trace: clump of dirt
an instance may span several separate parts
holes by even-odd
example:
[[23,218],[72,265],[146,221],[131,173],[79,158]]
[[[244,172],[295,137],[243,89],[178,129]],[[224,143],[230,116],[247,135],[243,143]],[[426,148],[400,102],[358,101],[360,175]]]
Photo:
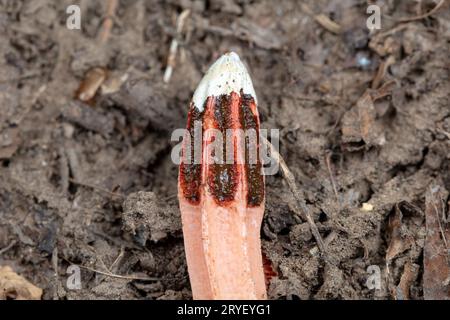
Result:
[[136,237],[136,241],[145,247],[147,239],[156,242],[160,241],[178,232],[181,228],[181,223],[179,211],[173,206],[168,206],[163,202],[158,200],[156,194],[149,192],[137,192],[129,195],[123,204],[123,223],[125,230],[132,233]]
[[[295,200],[281,174],[266,177],[266,212],[261,233],[263,250],[275,273],[269,284],[269,299],[423,299],[446,290],[430,280],[435,267],[429,239],[444,249],[448,227],[450,178],[450,55],[450,13],[447,4],[428,15],[436,4],[432,1],[409,2],[377,1],[381,11],[381,30],[369,31],[366,26],[366,1],[285,1],[279,2],[223,1],[163,1],[121,0],[115,11],[112,29],[106,42],[97,40],[106,15],[108,1],[81,1],[82,29],[66,29],[66,9],[73,1],[3,1],[0,6],[0,266],[6,265],[44,291],[43,299],[191,299],[177,200],[177,167],[171,160],[173,129],[184,128],[190,98],[204,71],[222,52],[236,51],[249,68],[258,97],[262,128],[280,129],[280,151],[293,174],[325,244],[326,253],[320,251],[305,218],[294,214]],[[77,101],[76,93],[92,68],[107,70],[108,80],[100,86],[92,100]],[[179,43],[172,76],[167,84],[163,79],[173,38]],[[70,265],[80,266],[81,289],[68,285]],[[191,10],[181,30],[177,30],[177,17],[186,9]],[[433,203],[438,203],[440,221],[429,220]],[[370,285],[371,270],[378,270],[378,286]],[[430,237],[435,226],[442,226],[442,237]],[[439,201],[430,196],[437,185],[442,191]]]

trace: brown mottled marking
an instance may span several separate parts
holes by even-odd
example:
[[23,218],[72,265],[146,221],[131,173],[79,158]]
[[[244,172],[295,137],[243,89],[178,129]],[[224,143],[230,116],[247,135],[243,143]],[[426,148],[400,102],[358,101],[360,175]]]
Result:
[[232,109],[232,104],[239,100],[233,98],[233,94],[230,95],[222,95],[216,98],[213,106],[214,114],[214,127],[222,132],[223,142],[223,156],[224,164],[211,164],[209,169],[207,182],[211,193],[217,203],[222,206],[234,200],[238,183],[238,172],[235,156],[234,164],[227,164],[226,161],[227,148],[226,143],[226,130],[233,128]]
[[257,144],[256,146],[257,160],[256,164],[250,164],[249,153],[249,140],[248,136],[245,136],[245,172],[247,187],[247,205],[250,207],[255,207],[260,205],[264,198],[264,182],[262,174],[262,166],[259,155],[259,123],[257,117],[252,110],[252,107],[255,108],[255,103],[254,98],[250,95],[241,93],[242,103],[240,110],[240,117],[241,125],[244,131],[251,129],[255,129],[256,133]]
[[202,164],[194,164],[194,143],[195,127],[194,125],[196,121],[202,121],[203,119],[204,112],[199,112],[197,108],[191,103],[190,109],[188,114],[187,129],[189,132],[191,141],[191,151],[190,158],[187,163],[182,162],[180,166],[180,182],[181,188],[183,192],[183,196],[192,204],[198,204],[200,201],[200,189],[202,178]]

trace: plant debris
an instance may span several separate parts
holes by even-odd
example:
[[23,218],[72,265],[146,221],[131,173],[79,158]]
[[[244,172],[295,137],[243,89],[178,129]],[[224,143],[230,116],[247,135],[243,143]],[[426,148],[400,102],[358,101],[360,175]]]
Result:
[[7,266],[0,266],[0,300],[40,300],[42,296],[43,292],[41,288],[39,288],[32,284],[24,278],[13,271],[13,269]]
[[424,272],[423,279],[424,283],[423,287],[425,299],[434,300],[450,300],[450,281],[449,251],[448,242],[450,239],[450,230],[446,210],[445,199],[447,199],[449,194],[442,186],[436,185],[431,187],[426,196],[426,207],[425,212],[427,233],[424,250]]

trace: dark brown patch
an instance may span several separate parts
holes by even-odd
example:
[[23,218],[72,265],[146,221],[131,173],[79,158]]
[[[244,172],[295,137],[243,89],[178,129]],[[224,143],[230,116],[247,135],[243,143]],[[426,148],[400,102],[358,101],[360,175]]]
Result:
[[202,179],[201,175],[202,171],[202,164],[194,164],[194,145],[195,127],[194,125],[196,121],[202,121],[203,119],[204,112],[200,112],[192,103],[188,115],[187,128],[189,132],[191,140],[191,153],[190,158],[188,163],[181,163],[180,168],[180,182],[182,190],[184,196],[190,203],[194,204],[198,204],[200,201],[200,188]]
[[259,155],[259,124],[256,115],[252,112],[251,105],[256,103],[251,95],[241,93],[242,101],[242,105],[240,108],[240,117],[241,125],[244,131],[251,129],[256,130],[257,147],[256,145],[257,159],[256,164],[250,164],[249,143],[250,143],[248,135],[245,136],[245,177],[247,184],[247,205],[250,207],[255,207],[260,205],[264,198],[264,182],[262,174],[262,167]]
[[[232,95],[221,95],[215,99],[214,112],[214,118],[217,125],[217,129],[218,129],[225,135],[226,129],[232,128],[232,119],[231,112]],[[225,143],[224,145],[224,152],[225,150]]]
[[[211,164],[209,169],[207,182],[208,182],[209,189],[216,202],[220,205],[224,205],[234,200],[238,182],[238,172],[236,162],[236,155],[234,158],[234,164]],[[223,140],[223,155],[224,163],[226,160],[227,149],[226,142],[226,130],[232,128],[232,95],[221,95],[215,99],[214,110],[214,126],[222,132]]]
[[262,251],[263,271],[264,269],[265,283],[267,288],[269,287],[270,283],[273,278],[278,277],[278,274],[276,270],[274,269],[272,261],[268,258],[264,251]]
[[208,176],[208,184],[211,192],[216,202],[220,205],[225,205],[231,201],[233,201],[235,196],[238,181],[237,178],[237,172],[235,164],[212,164],[210,173]]

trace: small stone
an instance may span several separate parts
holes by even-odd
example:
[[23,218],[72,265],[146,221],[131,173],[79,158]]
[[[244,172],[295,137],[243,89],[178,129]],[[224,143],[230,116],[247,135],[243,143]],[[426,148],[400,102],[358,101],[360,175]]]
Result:
[[68,123],[63,123],[63,130],[65,138],[70,139],[72,139],[75,129],[75,128],[72,124]]
[[373,211],[374,208],[372,204],[368,203],[363,203],[361,210],[367,212]]

